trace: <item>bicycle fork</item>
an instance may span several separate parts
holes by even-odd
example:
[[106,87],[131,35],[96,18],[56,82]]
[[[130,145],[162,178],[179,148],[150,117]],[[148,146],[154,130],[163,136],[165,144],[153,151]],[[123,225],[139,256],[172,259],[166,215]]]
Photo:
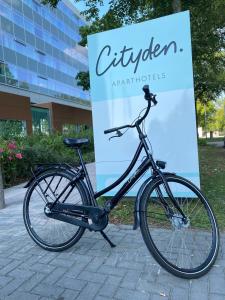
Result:
[[[172,192],[170,188],[168,183],[160,170],[157,170],[158,175],[159,175],[163,182],[163,186],[164,186],[166,192],[175,208],[176,208],[181,215],[182,217],[182,221],[186,224],[188,223],[188,219],[182,210],[174,197]],[[165,200],[163,195],[159,187],[158,186],[156,190],[159,198],[167,213],[168,213],[168,217],[173,217],[175,214],[173,210],[168,204]]]

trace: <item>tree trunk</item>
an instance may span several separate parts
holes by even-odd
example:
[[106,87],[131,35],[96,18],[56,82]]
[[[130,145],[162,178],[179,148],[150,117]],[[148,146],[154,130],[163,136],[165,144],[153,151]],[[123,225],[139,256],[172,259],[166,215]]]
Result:
[[3,180],[1,168],[1,163],[0,165],[0,209],[3,209],[5,206],[4,189],[3,182]]
[[182,0],[173,0],[172,3],[173,11],[174,13],[181,12],[181,6],[182,8],[181,1]]

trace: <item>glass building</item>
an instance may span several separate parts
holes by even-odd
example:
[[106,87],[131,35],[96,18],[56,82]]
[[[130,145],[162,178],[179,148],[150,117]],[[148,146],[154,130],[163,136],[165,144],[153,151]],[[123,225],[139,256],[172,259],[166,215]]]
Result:
[[0,0],[0,91],[2,86],[13,87],[21,91],[25,91],[40,95],[33,100],[31,96],[31,103],[38,103],[37,99],[41,99],[40,103],[46,102],[41,95],[55,99],[54,102],[77,107],[90,109],[90,104],[89,93],[83,91],[81,87],[77,86],[75,78],[76,74],[81,71],[87,71],[88,67],[87,54],[87,49],[77,45],[80,40],[79,31],[79,27],[85,24],[85,20],[80,15],[74,6],[67,0],[60,1],[56,9],[43,5],[37,0]]

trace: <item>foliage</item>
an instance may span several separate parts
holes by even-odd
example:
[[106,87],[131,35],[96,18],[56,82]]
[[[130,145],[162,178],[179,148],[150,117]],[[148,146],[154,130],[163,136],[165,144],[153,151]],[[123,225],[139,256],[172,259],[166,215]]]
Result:
[[197,116],[198,126],[202,127],[205,131],[216,131],[214,130],[223,131],[225,128],[225,100],[223,99],[224,100],[219,100],[216,102],[210,102],[202,103],[198,100],[196,104]]
[[5,139],[5,140],[9,140],[11,138],[15,136],[22,135],[23,133],[23,125],[22,121],[14,120],[0,120],[0,133],[1,137]]
[[[75,154],[73,149],[66,147],[63,143],[63,138],[68,136],[77,137],[85,137],[89,138],[90,142],[88,146],[82,147],[82,151],[85,162],[90,162],[94,161],[94,149],[93,134],[92,129],[88,129],[75,134],[71,134],[69,131],[66,135],[64,135],[57,133],[49,135],[36,134],[34,135],[23,137],[14,137],[17,145],[17,150],[23,148],[22,153],[23,159],[19,160],[14,159],[12,165],[12,162],[6,159],[6,163],[2,164],[3,168],[4,182],[5,186],[10,186],[19,182],[27,180],[31,175],[31,168],[34,168],[36,164],[45,163],[68,163],[74,165],[78,163],[78,158]],[[0,148],[5,147],[9,142],[0,138]],[[8,174],[12,174],[12,176],[8,176]]]
[[198,141],[198,146],[206,146],[207,144],[207,140],[204,138],[199,138]]
[[14,181],[15,180],[17,163],[18,161],[23,159],[23,152],[22,148],[17,145],[15,141],[5,141],[5,142],[1,144],[0,151],[0,163],[3,170],[3,177],[5,182],[10,183]]
[[77,80],[77,84],[78,86],[82,86],[84,91],[87,90],[91,89],[90,88],[90,83],[89,72],[79,72],[75,78]]
[[198,100],[196,104],[197,118],[198,126],[203,128],[205,131],[212,130],[216,130],[216,128],[213,128],[215,123],[215,115],[216,109],[215,104],[214,102],[202,103]]
[[215,123],[215,125],[217,129],[217,130],[222,131],[224,131],[225,129],[225,99],[224,99],[220,102],[219,107],[216,111],[215,116],[216,125]]
[[[220,50],[225,48],[225,24],[224,1],[220,0],[197,0],[163,0],[159,1],[151,0],[134,1],[122,0],[110,0],[106,1],[100,0],[86,0],[85,2],[87,9],[83,13],[87,19],[91,21],[87,26],[81,28],[80,31],[82,38],[81,45],[87,45],[87,35],[119,27],[126,25],[164,16],[179,11],[190,10],[191,18],[192,43],[195,92],[196,99],[199,99],[204,102],[214,99],[223,91],[225,91],[225,72],[224,68],[225,62],[225,53]],[[99,6],[104,4],[109,6],[108,12],[100,18],[99,14]],[[49,3],[55,7],[60,0],[45,0],[45,3]],[[83,76],[85,86],[87,78]],[[74,0],[78,2],[82,0]]]

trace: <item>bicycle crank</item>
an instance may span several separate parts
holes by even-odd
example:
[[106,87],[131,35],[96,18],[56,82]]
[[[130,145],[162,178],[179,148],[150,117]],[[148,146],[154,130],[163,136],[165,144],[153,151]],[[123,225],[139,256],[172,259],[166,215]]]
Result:
[[108,224],[108,214],[102,208],[90,206],[78,205],[71,204],[59,203],[54,204],[53,208],[51,208],[52,203],[48,203],[44,208],[44,212],[47,217],[58,220],[78,226],[80,226],[88,229],[91,231],[102,231]]

